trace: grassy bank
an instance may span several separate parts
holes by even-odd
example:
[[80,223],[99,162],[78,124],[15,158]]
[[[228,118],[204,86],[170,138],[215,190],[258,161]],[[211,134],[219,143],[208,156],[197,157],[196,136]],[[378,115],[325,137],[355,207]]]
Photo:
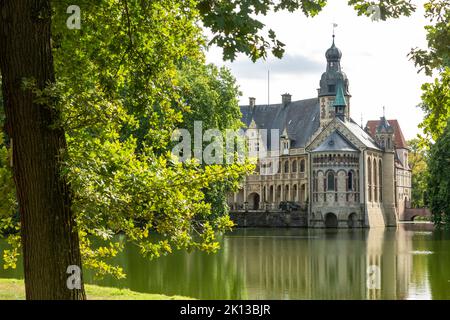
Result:
[[[158,294],[152,294],[135,292],[127,289],[123,289],[104,287],[93,285],[85,285],[86,292],[88,300],[174,300],[191,299],[191,298],[180,296],[169,296]],[[25,299],[24,280],[12,279],[0,279],[0,300],[21,300]]]

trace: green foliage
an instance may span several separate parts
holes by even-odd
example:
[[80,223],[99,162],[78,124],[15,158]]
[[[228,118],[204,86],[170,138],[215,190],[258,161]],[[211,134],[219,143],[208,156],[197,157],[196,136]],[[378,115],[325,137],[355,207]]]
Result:
[[429,19],[434,24],[426,26],[428,46],[427,50],[416,48],[411,51],[410,58],[414,61],[415,65],[419,68],[419,72],[423,70],[428,75],[431,77],[433,70],[441,70],[445,67],[450,67],[450,46],[448,45],[450,42],[450,0],[430,0],[424,4],[425,12],[425,17]]
[[[202,49],[203,42],[200,31],[195,24],[195,10],[188,10],[188,2],[162,1],[145,4],[139,1],[121,2],[119,6],[113,1],[100,1],[103,10],[84,8],[84,23],[80,34],[64,33],[59,34],[60,47],[54,51],[57,74],[68,90],[64,99],[62,124],[67,128],[68,144],[67,175],[74,191],[74,205],[82,241],[82,251],[85,265],[96,269],[100,275],[110,273],[119,277],[123,276],[122,269],[107,265],[104,260],[115,255],[122,246],[111,241],[103,247],[93,248],[86,236],[97,236],[108,242],[110,235],[119,231],[125,234],[127,240],[136,243],[143,255],[152,258],[171,253],[174,249],[187,248],[215,252],[218,248],[215,232],[229,229],[233,225],[227,216],[211,218],[211,204],[205,200],[205,193],[212,186],[228,180],[237,181],[248,171],[248,167],[239,165],[202,167],[195,163],[181,164],[168,153],[172,131],[182,123],[184,115],[191,105],[198,113],[206,106],[195,101],[186,106],[178,76],[182,71],[177,67],[185,60],[203,61]],[[224,99],[237,99],[226,95],[234,92],[218,92],[217,103]],[[155,239],[155,232],[164,237]],[[55,31],[60,30],[56,21]],[[75,68],[82,64],[85,68]]]
[[[13,234],[9,234],[6,239],[10,249],[5,249],[2,254],[4,264],[3,265],[4,269],[13,268],[14,270],[17,266],[17,261],[20,254],[21,244],[21,239],[19,234],[15,233]],[[18,232],[19,228],[17,224],[11,220],[2,219],[1,224],[3,228],[8,227],[8,231],[9,230],[14,227]]]
[[0,218],[8,216],[15,213],[17,209],[17,204],[15,198],[15,190],[10,167],[10,159],[11,161],[10,153],[5,144],[4,138],[4,134],[0,131]]
[[[237,126],[233,121],[239,117],[235,83],[228,71],[203,66],[203,40],[200,30],[196,25],[196,10],[192,10],[192,3],[171,0],[146,3],[139,1],[105,1],[82,6],[82,30],[68,30],[65,25],[66,9],[70,1],[62,1],[54,4],[55,15],[53,20],[54,54],[57,82],[34,94],[44,103],[51,104],[61,112],[61,119],[52,125],[64,127],[67,135],[68,149],[66,153],[64,172],[72,188],[74,209],[80,236],[80,245],[85,267],[96,269],[98,276],[110,274],[120,278],[124,276],[121,266],[112,266],[106,262],[123,248],[123,244],[113,241],[111,236],[118,232],[124,233],[127,239],[139,247],[142,254],[151,258],[171,253],[174,249],[187,248],[215,252],[219,248],[215,233],[227,230],[233,225],[228,216],[211,215],[211,204],[204,198],[209,189],[223,184],[236,188],[238,182],[251,169],[250,165],[210,166],[202,167],[195,163],[181,164],[168,153],[172,131],[181,124],[188,109],[185,100],[199,95],[183,96],[178,84],[181,72],[179,67],[186,60],[196,61],[198,70],[204,70],[204,79],[211,88],[206,94],[215,94],[214,108],[231,107],[220,114],[228,121],[221,124]],[[4,251],[4,261],[13,266],[21,243],[11,241],[12,249]],[[195,112],[192,116],[199,115],[206,105],[196,100],[190,105]],[[103,239],[104,245],[94,247],[92,237]],[[33,79],[26,79],[23,85],[33,89]]]
[[[201,121],[203,130],[212,129],[217,129],[222,133],[224,143],[223,147],[226,148],[225,143],[226,129],[236,130],[242,127],[240,109],[238,103],[238,96],[241,94],[234,78],[228,69],[223,67],[219,69],[215,66],[211,64],[207,65],[191,60],[185,60],[180,68],[179,77],[179,85],[182,97],[185,103],[188,107],[183,116],[183,121],[180,125],[181,128],[186,128],[194,136],[194,121]],[[236,181],[227,179],[211,185],[205,192],[205,201],[211,205],[212,215],[214,217],[222,216],[228,214],[229,210],[227,203],[227,194],[231,191],[237,189]]]
[[226,129],[230,129],[234,130],[242,127],[238,98],[241,94],[234,78],[228,69],[224,67],[218,68],[212,64],[205,65],[193,60],[185,60],[180,68],[178,82],[179,80],[180,94],[185,104],[189,108],[183,116],[183,121],[179,126],[193,132],[194,121],[202,121],[203,129],[209,129],[216,128],[224,133]]
[[421,86],[423,91],[421,107],[425,114],[423,122],[420,124],[420,128],[422,128],[425,135],[425,139],[423,139],[423,144],[428,145],[433,141],[437,140],[443,132],[447,124],[447,121],[450,116],[450,67],[446,67],[441,74],[439,78],[435,79],[433,83],[426,83]]
[[[428,50],[414,48],[409,56],[420,70],[431,76],[435,70],[440,74],[432,83],[426,83],[422,85],[422,102],[420,106],[426,115],[420,126],[423,130],[425,136],[421,137],[420,148],[430,148],[430,154],[427,162],[429,174],[427,181],[427,202],[432,212],[435,223],[448,225],[450,210],[449,203],[450,197],[449,172],[450,156],[448,152],[450,138],[449,134],[450,104],[450,45],[450,2],[446,0],[430,0],[424,4],[426,16],[434,24],[426,26],[428,45]],[[416,191],[422,192],[423,178],[418,176],[416,182]]]
[[429,206],[432,213],[434,222],[439,225],[442,224],[449,226],[450,222],[450,122],[449,120],[443,133],[432,147],[430,153],[430,157],[428,163],[429,172],[428,185],[428,191],[430,195]]
[[408,145],[411,149],[409,153],[409,165],[412,171],[412,208],[422,208],[426,206],[427,198],[427,180],[428,176],[427,157],[427,150],[421,145],[420,140],[416,138],[408,141]]
[[442,133],[447,124],[447,120],[450,116],[450,45],[450,4],[449,0],[430,0],[424,4],[425,12],[425,17],[429,19],[432,24],[425,27],[427,34],[428,48],[427,50],[416,48],[412,50],[409,56],[418,68],[418,72],[423,71],[430,76],[436,71],[440,74],[433,82],[423,84],[422,89],[422,102],[420,106],[425,113],[424,121],[420,125],[425,135],[422,139],[421,144],[429,147],[432,142],[437,140]]
[[348,0],[349,5],[353,5],[359,16],[360,15],[370,16],[374,13],[370,9],[374,6],[378,6],[381,20],[386,20],[389,18],[398,18],[402,16],[410,16],[415,10],[415,5],[409,0],[388,0],[374,1],[352,0]]
[[[214,35],[208,44],[215,44],[223,49],[223,60],[234,60],[238,53],[243,53],[255,61],[261,58],[266,58],[269,52],[280,59],[284,53],[285,44],[280,41],[272,29],[268,29],[266,35],[262,35],[265,25],[257,17],[261,15],[267,15],[270,11],[275,12],[283,10],[293,12],[298,10],[308,17],[316,16],[326,4],[327,0],[228,0],[224,1],[208,0],[200,0],[197,5],[203,25],[211,30]],[[371,15],[368,10],[371,5],[379,5],[382,19],[395,18],[404,15],[409,16],[415,8],[408,0],[383,0],[377,1],[349,0],[348,4],[353,6],[359,15]]]
[[[7,140],[4,133],[0,130],[0,222],[0,236],[8,231],[16,229],[17,219],[13,219],[10,217],[14,216],[17,211],[17,203],[15,197],[15,189],[10,165],[11,161],[11,149],[8,149],[7,144]],[[2,94],[0,90],[0,128],[3,128],[5,118],[4,114]],[[1,84],[1,77],[0,79],[0,86]]]

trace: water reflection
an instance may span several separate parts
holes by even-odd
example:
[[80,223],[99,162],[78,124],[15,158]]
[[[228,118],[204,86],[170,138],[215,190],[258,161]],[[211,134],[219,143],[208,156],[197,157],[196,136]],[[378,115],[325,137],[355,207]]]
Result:
[[[212,255],[197,252],[191,253],[180,252],[152,261],[141,258],[136,247],[127,244],[126,251],[115,260],[122,265],[128,275],[127,279],[118,281],[110,278],[95,280],[91,272],[86,274],[86,281],[108,286],[127,287],[135,291],[183,295],[203,299],[430,299],[450,299],[450,237],[448,232],[440,232],[415,225],[402,225],[395,229],[343,230],[267,229],[240,229],[224,236],[222,240],[222,249],[218,254]],[[10,274],[0,271],[0,277],[18,276]],[[371,272],[379,269],[379,274]]]

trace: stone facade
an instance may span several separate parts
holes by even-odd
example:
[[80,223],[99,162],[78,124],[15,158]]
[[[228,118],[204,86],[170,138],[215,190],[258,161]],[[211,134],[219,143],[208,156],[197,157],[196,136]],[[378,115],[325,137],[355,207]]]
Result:
[[[272,226],[297,226],[302,225],[315,228],[329,227],[346,228],[386,226],[395,226],[401,213],[409,207],[411,192],[411,174],[408,163],[408,149],[397,121],[384,119],[369,121],[365,130],[350,118],[350,105],[349,82],[340,65],[342,53],[335,45],[333,40],[332,47],[326,51],[327,69],[322,76],[317,98],[292,102],[290,94],[283,94],[281,104],[271,105],[256,105],[254,97],[250,99],[250,105],[241,107],[250,151],[256,153],[263,151],[265,156],[258,159],[256,173],[246,178],[240,191],[228,196],[228,202],[233,214],[239,225],[254,226],[271,226],[270,221],[278,221]],[[292,212],[304,212],[305,218],[296,224],[288,223]],[[261,130],[271,130],[271,139],[277,137],[278,141],[269,142],[260,134]],[[274,135],[272,130],[277,130],[280,135]]]

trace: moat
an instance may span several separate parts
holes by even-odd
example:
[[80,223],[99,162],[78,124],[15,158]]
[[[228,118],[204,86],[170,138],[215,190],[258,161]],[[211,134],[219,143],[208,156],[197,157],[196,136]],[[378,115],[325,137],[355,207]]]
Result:
[[[222,248],[219,253],[215,254],[177,252],[171,255],[151,261],[142,258],[134,246],[127,245],[126,250],[115,260],[125,268],[128,277],[122,281],[109,278],[95,280],[91,272],[86,272],[86,282],[115,287],[126,287],[135,291],[188,296],[201,299],[450,299],[450,233],[446,231],[435,231],[431,224],[400,224],[398,228],[385,229],[381,228],[345,230],[314,229],[238,229],[223,236],[221,240]],[[0,278],[20,278],[22,273],[20,264],[17,270],[0,270]],[[373,267],[378,271],[375,282],[370,282],[374,276]],[[5,247],[4,240],[0,245],[0,251]]]

